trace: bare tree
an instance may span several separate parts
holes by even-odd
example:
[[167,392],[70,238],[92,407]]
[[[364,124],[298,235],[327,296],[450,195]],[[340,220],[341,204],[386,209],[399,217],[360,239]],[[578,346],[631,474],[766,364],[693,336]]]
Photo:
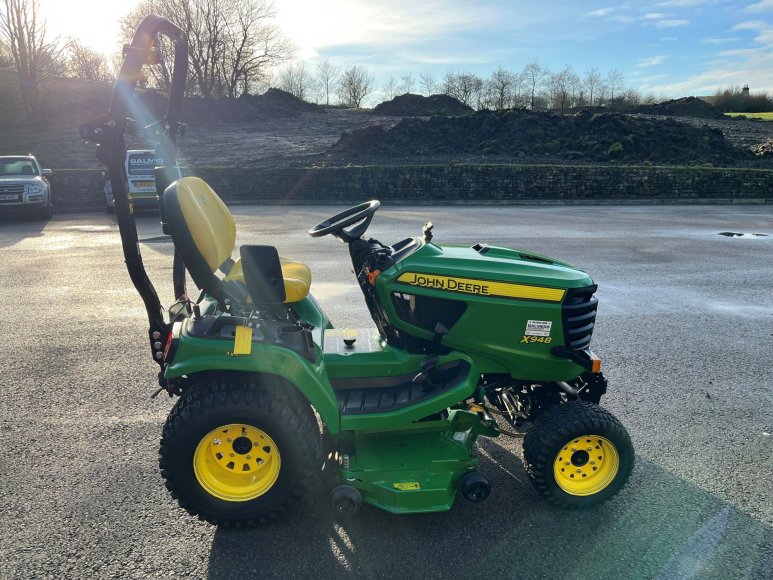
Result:
[[397,84],[396,80],[392,75],[385,84],[382,90],[385,96],[385,100],[391,100],[395,97],[397,90]]
[[13,65],[13,59],[9,50],[2,38],[0,38],[0,68],[11,68]]
[[515,76],[514,74],[499,67],[496,71],[493,71],[487,82],[487,86],[488,100],[491,107],[496,110],[503,110],[511,107],[513,100],[513,92],[515,81]]
[[[189,63],[191,83],[188,90],[205,97],[226,96],[235,97],[245,92],[273,67],[289,59],[292,54],[292,47],[273,20],[275,14],[272,0],[144,0],[121,21],[121,35],[124,42],[130,40],[140,21],[149,14],[159,14],[175,22],[187,33],[189,41]],[[159,88],[168,88],[171,80],[171,55],[163,44],[160,48],[163,57],[160,63],[150,70],[155,83]]]
[[314,79],[306,67],[306,63],[302,61],[298,63],[291,63],[281,70],[278,76],[278,82],[279,88],[292,94],[302,100],[308,100],[310,94],[314,89]]
[[511,106],[514,108],[526,108],[528,104],[528,100],[526,90],[526,78],[522,70],[520,73],[513,73],[512,82],[513,80],[512,91],[512,101]]
[[622,73],[617,69],[611,69],[608,73],[605,80],[610,102],[614,105],[615,95],[620,93],[624,88],[624,81]]
[[550,74],[548,85],[549,85],[550,95],[554,108],[558,108],[563,112],[571,96],[572,78],[574,74],[571,66],[567,65],[560,71]]
[[585,72],[583,79],[583,86],[588,98],[588,102],[590,106],[594,106],[594,94],[597,98],[602,84],[601,76],[598,70],[595,67]]
[[455,98],[468,106],[480,107],[483,100],[483,80],[473,73],[469,72],[456,73],[449,71],[445,76],[443,89],[444,93]]
[[68,75],[79,79],[105,82],[113,80],[114,77],[106,59],[105,55],[95,51],[78,41],[74,40],[67,44],[66,53],[66,63]]
[[415,80],[411,72],[401,76],[401,81],[400,90],[402,94],[412,93],[415,85]]
[[597,90],[597,95],[598,95],[596,100],[598,105],[602,105],[606,102],[608,93],[608,88],[605,82],[603,80],[599,86]]
[[547,71],[539,64],[538,60],[535,59],[524,67],[522,74],[529,93],[529,106],[531,110],[535,110],[536,96],[540,89]]
[[572,70],[571,71],[568,81],[570,93],[570,106],[575,107],[579,106],[582,95],[582,82],[580,76]]
[[641,94],[637,91],[633,89],[628,89],[623,96],[623,100],[626,105],[633,106],[637,106],[641,104],[642,98]]
[[47,78],[60,75],[63,71],[61,55],[62,50],[57,40],[50,41],[46,38],[47,32],[45,22],[40,13],[40,0],[3,0],[0,10],[0,34],[3,38],[11,57],[17,75],[26,119],[36,116],[39,104],[39,90],[41,85]]
[[341,71],[327,59],[323,59],[317,63],[316,69],[317,71],[316,77],[317,85],[322,93],[324,94],[325,104],[330,106],[330,94]]
[[421,74],[420,79],[421,85],[426,96],[430,96],[435,93],[437,88],[437,84],[433,76],[429,73],[425,74]]
[[353,66],[342,73],[339,83],[339,96],[341,103],[349,107],[356,108],[360,107],[364,98],[372,91],[375,83],[374,76],[361,66]]
[[221,74],[226,78],[225,95],[231,97],[236,97],[265,83],[273,67],[291,58],[295,49],[273,20],[275,16],[275,9],[272,0],[219,0],[226,4],[226,10],[232,8],[231,21],[226,30],[226,45],[221,62]]

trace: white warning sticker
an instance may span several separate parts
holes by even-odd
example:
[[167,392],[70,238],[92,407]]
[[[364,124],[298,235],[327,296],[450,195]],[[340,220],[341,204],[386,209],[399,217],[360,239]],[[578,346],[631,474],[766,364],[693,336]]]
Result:
[[530,320],[528,319],[524,336],[532,336],[549,337],[552,326],[552,321]]

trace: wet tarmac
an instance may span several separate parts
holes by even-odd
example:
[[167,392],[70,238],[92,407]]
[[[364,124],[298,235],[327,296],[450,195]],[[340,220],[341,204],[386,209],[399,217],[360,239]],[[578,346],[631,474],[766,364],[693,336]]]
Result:
[[[717,236],[719,232],[773,232],[773,208],[765,206],[569,207],[382,207],[367,233],[388,244],[421,232],[422,223],[432,219],[436,244],[487,244],[515,247],[565,260],[587,270],[599,285],[598,323],[592,347],[602,358],[611,387],[602,404],[619,417],[631,433],[638,457],[630,482],[620,495],[597,509],[575,513],[550,507],[533,492],[522,466],[520,441],[500,439],[480,442],[481,469],[494,481],[491,498],[478,505],[459,499],[450,513],[397,517],[369,508],[345,526],[333,522],[320,493],[309,494],[286,518],[267,527],[243,531],[220,530],[191,518],[167,495],[158,472],[157,449],[161,426],[174,401],[163,397],[151,400],[157,372],[148,352],[144,308],[125,271],[114,218],[103,214],[56,215],[50,222],[0,222],[0,286],[2,358],[0,426],[0,578],[234,578],[238,577],[285,578],[773,578],[773,494],[771,490],[773,414],[773,237]],[[283,256],[309,263],[314,275],[312,290],[336,326],[357,328],[371,325],[343,245],[332,238],[311,239],[304,232],[342,207],[241,206],[233,209],[239,224],[238,243],[275,244]],[[152,214],[138,218],[144,260],[165,304],[171,302],[171,244],[165,242]]]

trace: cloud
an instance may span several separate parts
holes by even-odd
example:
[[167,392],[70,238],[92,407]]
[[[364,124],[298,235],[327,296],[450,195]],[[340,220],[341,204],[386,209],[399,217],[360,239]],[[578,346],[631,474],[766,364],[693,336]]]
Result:
[[690,21],[686,19],[672,19],[668,20],[660,20],[655,22],[654,26],[659,29],[666,29],[684,26],[689,25]]
[[655,12],[657,13],[648,13],[644,14],[642,18],[645,20],[660,20],[664,19],[668,17],[668,14],[664,13],[659,13]]
[[765,28],[767,25],[767,23],[763,21],[757,20],[755,21],[746,21],[738,23],[733,26],[731,30],[757,30]]
[[656,74],[658,75],[653,75],[637,78],[636,80],[643,83],[648,83],[652,82],[666,78],[668,78],[668,75],[662,74]]
[[498,8],[479,6],[473,11],[468,10],[465,0],[426,0],[420,3],[410,0],[383,0],[377,3],[361,2],[354,0],[327,0],[323,2],[312,0],[285,0],[278,6],[278,23],[295,44],[303,51],[319,50],[323,48],[357,45],[366,45],[386,47],[399,47],[454,33],[482,30],[495,25],[502,19]]
[[715,4],[722,0],[669,0],[655,4],[655,7],[687,8]]
[[744,12],[761,12],[766,11],[773,10],[773,0],[763,0],[757,3],[747,6],[744,10]]
[[739,37],[723,37],[721,38],[707,38],[702,40],[700,44],[715,45],[722,45],[730,43],[740,41]]
[[763,21],[747,21],[736,24],[731,30],[747,30],[756,31],[755,41],[763,47],[773,50],[773,24]]
[[641,90],[676,95],[705,95],[712,94],[719,88],[723,87],[748,84],[752,89],[769,92],[773,92],[773,84],[768,72],[773,66],[773,54],[768,50],[749,50],[744,54],[742,59],[730,63],[715,67],[675,83],[664,84],[642,85]]
[[610,15],[614,10],[613,8],[602,8],[583,14],[584,17],[602,17]]
[[[491,61],[491,55],[488,53],[473,53],[457,54],[459,53],[445,54],[411,53],[410,52],[402,55],[406,60],[423,65],[445,65],[451,67],[457,67],[469,65],[485,65]],[[403,71],[402,65],[397,65],[397,70]]]
[[660,55],[639,59],[636,65],[637,68],[644,68],[656,66],[662,64],[666,60],[667,56],[665,55]]
[[[754,41],[756,45],[749,48],[729,48],[716,53],[717,60],[705,70],[676,83],[641,86],[642,90],[661,92],[672,94],[713,94],[719,87],[748,84],[755,90],[773,92],[773,79],[770,73],[773,68],[773,23],[758,20],[741,22],[732,27],[733,30],[749,30],[755,32]],[[724,42],[707,42],[707,44],[724,44]],[[723,39],[705,39],[710,41]],[[739,40],[735,38],[728,40]]]

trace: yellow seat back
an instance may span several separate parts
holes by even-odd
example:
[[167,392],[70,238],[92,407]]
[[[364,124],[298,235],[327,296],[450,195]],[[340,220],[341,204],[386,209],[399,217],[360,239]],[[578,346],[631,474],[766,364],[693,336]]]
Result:
[[222,264],[231,258],[236,241],[236,227],[235,222],[227,207],[209,185],[203,180],[197,177],[184,177],[176,181],[177,202],[190,235],[191,241],[212,272],[218,270]]
[[[241,264],[239,260],[234,263],[231,258],[235,246],[236,234],[235,222],[226,205],[205,181],[197,177],[183,177],[171,184],[164,193],[164,211],[174,245],[197,286],[218,299],[228,298],[244,302],[248,300]],[[287,303],[300,301],[308,294],[311,281],[311,274],[307,266],[301,263],[281,260]],[[225,275],[222,280],[215,274],[219,270]]]

